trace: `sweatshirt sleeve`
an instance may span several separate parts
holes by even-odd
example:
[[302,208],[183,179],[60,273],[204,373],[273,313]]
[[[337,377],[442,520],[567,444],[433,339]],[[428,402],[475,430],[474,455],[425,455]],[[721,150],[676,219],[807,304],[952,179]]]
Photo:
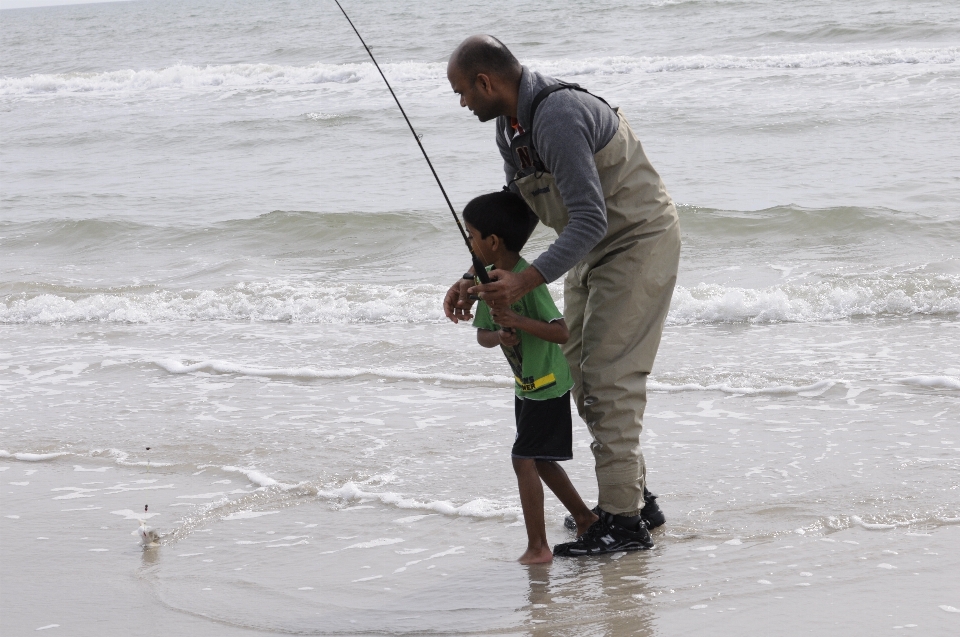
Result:
[[597,140],[599,127],[594,112],[569,92],[561,90],[542,102],[537,112],[534,142],[545,165],[554,177],[560,195],[569,213],[569,222],[552,245],[534,261],[533,265],[549,283],[554,281],[571,269],[597,245],[607,232],[607,215],[602,188],[594,157],[601,144]]

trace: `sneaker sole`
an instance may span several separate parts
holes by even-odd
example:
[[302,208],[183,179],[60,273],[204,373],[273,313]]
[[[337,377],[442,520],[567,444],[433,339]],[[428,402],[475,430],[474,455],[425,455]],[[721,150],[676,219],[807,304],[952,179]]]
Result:
[[557,545],[554,549],[553,555],[556,557],[575,557],[592,556],[624,552],[650,550],[656,547],[654,544],[647,545],[640,543],[628,543],[630,544],[621,545],[615,548],[606,548],[597,550],[593,550],[570,548],[558,551],[557,549],[564,545]]

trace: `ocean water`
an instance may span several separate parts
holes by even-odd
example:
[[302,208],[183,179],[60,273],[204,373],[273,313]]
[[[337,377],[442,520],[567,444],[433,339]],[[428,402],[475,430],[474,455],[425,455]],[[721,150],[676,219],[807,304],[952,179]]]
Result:
[[[445,57],[462,38],[477,31],[496,34],[530,67],[580,84],[623,108],[678,204],[684,236],[680,276],[652,380],[643,441],[651,485],[668,517],[653,551],[521,568],[525,534],[508,452],[513,435],[510,381],[500,355],[476,346],[472,328],[446,323],[440,305],[444,290],[468,265],[457,230],[396,106],[334,2],[207,1],[102,4],[0,11],[0,533],[2,626],[13,635],[45,628],[69,634],[255,634],[489,634],[506,635],[871,634],[900,629],[936,636],[960,631],[960,146],[960,10],[955,2],[714,0],[513,4],[498,2],[346,2],[345,7],[384,67],[456,206],[503,183],[491,124],[479,124],[458,102],[445,79]],[[586,428],[575,418],[575,459],[565,467],[588,502],[597,496]],[[560,503],[547,496],[548,536],[566,542]],[[136,542],[138,518],[162,532],[161,547],[143,551]],[[540,227],[524,252],[533,258],[553,241]]]

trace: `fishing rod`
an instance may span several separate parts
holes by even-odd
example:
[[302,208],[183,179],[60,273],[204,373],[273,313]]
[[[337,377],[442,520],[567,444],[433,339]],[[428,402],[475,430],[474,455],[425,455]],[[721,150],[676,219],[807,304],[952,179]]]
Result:
[[337,5],[360,40],[366,51],[383,79],[401,112],[423,155],[439,187],[455,221],[466,246],[470,253],[476,277],[484,284],[491,281],[483,264],[474,251],[463,225],[458,216],[421,141],[423,135],[417,133],[404,110],[397,96],[393,90],[370,49],[338,0],[334,0]]

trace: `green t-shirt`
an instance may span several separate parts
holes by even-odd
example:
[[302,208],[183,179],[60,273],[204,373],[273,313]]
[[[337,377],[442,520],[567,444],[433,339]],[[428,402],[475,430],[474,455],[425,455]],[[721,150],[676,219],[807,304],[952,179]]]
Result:
[[[513,371],[515,379],[515,392],[518,397],[538,400],[546,400],[564,395],[573,385],[568,365],[558,344],[548,342],[518,329],[520,344],[515,347],[501,347]],[[542,284],[512,305],[511,309],[518,314],[533,319],[548,322],[562,318],[546,286]],[[496,331],[501,327],[493,322],[488,305],[479,300],[473,323],[475,328]],[[530,266],[522,257],[512,271],[518,273]]]

